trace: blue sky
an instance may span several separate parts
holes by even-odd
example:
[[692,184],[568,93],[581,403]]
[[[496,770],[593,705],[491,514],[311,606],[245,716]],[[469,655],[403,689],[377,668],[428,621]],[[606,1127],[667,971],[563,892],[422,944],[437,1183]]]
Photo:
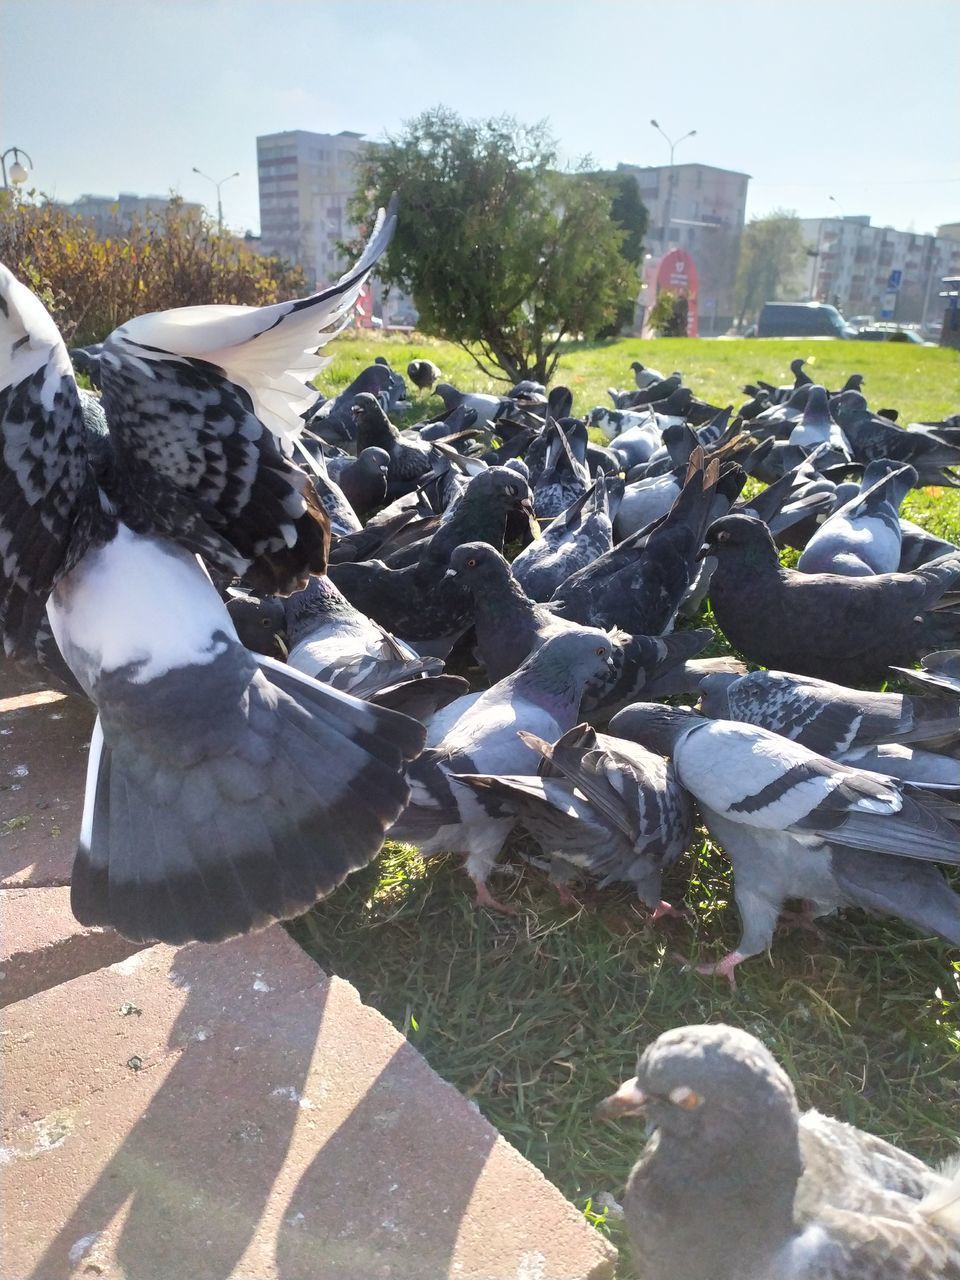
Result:
[[468,117],[509,113],[527,122],[547,118],[567,158],[589,154],[600,165],[666,163],[669,148],[648,122],[654,116],[673,138],[696,129],[675,157],[750,173],[748,215],[786,206],[805,216],[868,213],[875,223],[928,232],[941,222],[960,221],[960,115],[956,63],[960,34],[959,0],[667,0],[509,0],[107,0],[0,0],[0,144],[25,147],[34,160],[36,186],[61,199],[83,193],[168,192],[216,206],[213,186],[190,172],[194,164],[215,178],[241,171],[223,190],[225,220],[236,229],[258,228],[255,137],[289,127],[328,132],[351,129],[379,138],[422,110],[442,102]]

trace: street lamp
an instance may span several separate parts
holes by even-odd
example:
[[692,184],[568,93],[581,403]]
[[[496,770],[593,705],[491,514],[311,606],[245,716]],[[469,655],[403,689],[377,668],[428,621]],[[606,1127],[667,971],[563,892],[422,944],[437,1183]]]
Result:
[[688,138],[696,135],[696,129],[691,130],[686,134],[676,139],[671,139],[661,127],[656,119],[651,119],[650,123],[666,140],[670,149],[669,172],[667,198],[664,211],[664,249],[666,249],[669,241],[671,220],[670,216],[675,179],[674,168],[674,153],[677,146]]
[[219,180],[214,179],[194,166],[191,170],[195,173],[209,181],[216,187],[217,197],[218,235],[222,234],[223,226],[223,219],[221,193],[221,187],[227,181],[239,176],[239,171],[233,173]]
[[[25,158],[32,169],[33,165],[31,157],[22,148],[10,147],[0,155],[0,166],[2,170],[3,183],[4,189],[9,190],[10,181],[15,185],[22,185],[28,179],[28,170],[20,161],[21,155]],[[6,158],[12,153],[14,158],[9,170],[9,175],[6,165]]]

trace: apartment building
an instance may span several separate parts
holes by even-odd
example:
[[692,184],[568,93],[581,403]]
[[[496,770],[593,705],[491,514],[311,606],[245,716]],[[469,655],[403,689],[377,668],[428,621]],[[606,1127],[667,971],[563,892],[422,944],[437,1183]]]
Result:
[[902,323],[922,323],[943,313],[938,294],[943,276],[960,274],[960,242],[953,223],[939,228],[936,235],[899,231],[889,227],[872,226],[869,215],[800,220],[807,254],[804,288],[807,298],[836,303],[845,316],[860,315],[893,318]]
[[257,137],[257,149],[262,252],[289,260],[304,268],[311,286],[322,287],[338,278],[348,264],[336,244],[356,234],[356,228],[349,220],[348,203],[356,188],[357,165],[369,147],[377,145],[364,140],[363,134],[345,131],[334,135],[297,130]]
[[[120,234],[129,229],[134,221],[145,222],[151,214],[161,214],[167,207],[172,196],[148,195],[144,196],[122,192],[117,196],[83,194],[71,203],[54,202],[57,207],[72,215],[79,216],[93,225],[97,236],[103,238]],[[198,203],[183,201],[181,207],[185,214],[200,217],[203,207]]]
[[649,225],[645,240],[646,249],[661,260],[672,247],[686,249],[695,262],[699,278],[698,306],[702,336],[725,332],[733,324],[734,308],[733,293],[745,216],[749,175],[702,164],[679,164],[672,166],[639,166],[620,163],[617,171],[630,173],[636,180],[640,196],[649,213]]

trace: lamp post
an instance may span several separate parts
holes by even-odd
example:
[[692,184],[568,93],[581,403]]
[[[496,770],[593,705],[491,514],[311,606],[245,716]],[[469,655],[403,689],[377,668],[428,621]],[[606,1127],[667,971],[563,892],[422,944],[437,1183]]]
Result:
[[[32,159],[22,148],[10,147],[0,155],[0,168],[2,168],[3,188],[8,190],[11,182],[18,187],[28,179],[28,169],[20,162],[20,155],[25,158],[30,168],[34,167]],[[14,158],[8,173],[6,165],[6,158],[12,153]]]
[[214,179],[194,166],[191,170],[195,173],[209,181],[216,187],[217,196],[218,235],[222,235],[223,225],[223,218],[221,194],[221,187],[227,181],[239,176],[239,170],[219,180]]
[[664,251],[668,248],[671,222],[670,218],[675,177],[674,170],[674,153],[677,146],[688,138],[696,135],[696,129],[691,130],[686,134],[676,139],[671,139],[663,130],[656,119],[651,119],[650,123],[664,138],[668,143],[670,150],[669,171],[667,197],[665,204],[664,213],[663,245]]

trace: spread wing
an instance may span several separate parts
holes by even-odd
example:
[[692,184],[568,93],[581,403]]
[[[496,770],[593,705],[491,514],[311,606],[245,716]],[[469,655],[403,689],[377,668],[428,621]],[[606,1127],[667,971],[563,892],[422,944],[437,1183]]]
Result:
[[396,218],[393,206],[379,216],[372,237],[358,263],[335,285],[307,298],[260,308],[226,305],[191,307],[137,317],[111,333],[100,360],[104,403],[119,458],[134,480],[148,471],[162,476],[218,514],[224,536],[247,559],[258,563],[262,573],[255,584],[263,589],[289,590],[310,571],[323,572],[329,535],[327,521],[293,455],[306,413],[316,398],[309,380],[327,363],[316,351],[347,323],[366,278],[391,240]]

